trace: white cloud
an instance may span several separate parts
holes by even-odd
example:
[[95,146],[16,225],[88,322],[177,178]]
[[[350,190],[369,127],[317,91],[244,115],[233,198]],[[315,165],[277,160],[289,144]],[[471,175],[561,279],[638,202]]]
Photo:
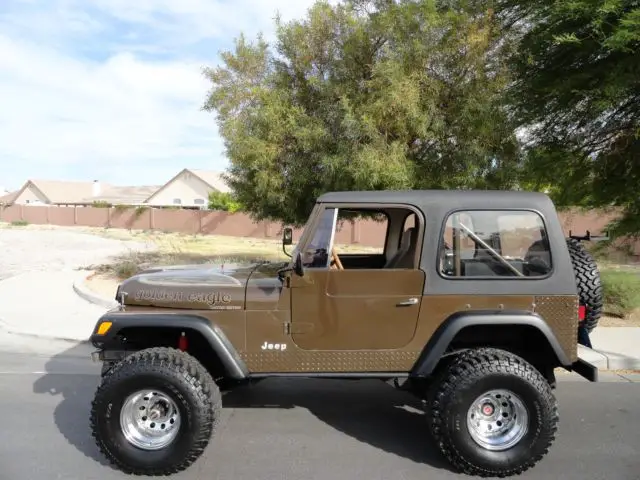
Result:
[[242,31],[252,37],[260,30],[271,36],[275,9],[279,9],[285,19],[302,16],[313,0],[242,1],[172,0],[45,0],[5,0],[0,9],[0,184],[16,189],[28,178],[55,178],[100,179],[117,183],[162,183],[183,167],[206,168],[224,168],[223,146],[211,114],[201,111],[209,86],[200,69],[218,60],[217,53]]
[[[42,177],[42,168],[51,176],[56,167],[83,167],[84,171],[107,164],[117,172],[118,168],[132,167],[152,171],[155,162],[164,162],[174,166],[168,170],[176,170],[194,161],[215,161],[223,153],[212,116],[198,109],[204,100],[208,86],[200,71],[200,65],[175,62],[156,64],[141,61],[126,53],[113,56],[103,63],[76,60],[39,46],[16,43],[0,36],[0,63],[6,67],[0,75],[0,153],[3,157],[17,160],[18,164],[31,166],[30,171],[19,170],[30,177]],[[127,181],[124,173],[113,181]]]
[[[314,1],[310,0],[155,0],[91,0],[91,4],[105,13],[123,21],[146,25],[152,25],[155,30],[169,34],[170,41],[182,43],[195,42],[205,38],[218,37],[236,37],[241,30],[251,38],[261,31],[268,35],[272,32],[273,22],[277,11],[285,21],[303,16]],[[86,2],[86,0],[75,0],[79,2]]]

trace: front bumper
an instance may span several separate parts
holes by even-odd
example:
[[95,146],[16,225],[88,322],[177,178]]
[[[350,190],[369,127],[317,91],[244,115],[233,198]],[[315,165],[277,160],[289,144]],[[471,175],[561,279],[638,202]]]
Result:
[[133,351],[119,350],[96,350],[91,353],[91,360],[96,363],[109,362],[118,362],[124,359],[128,354],[133,353]]

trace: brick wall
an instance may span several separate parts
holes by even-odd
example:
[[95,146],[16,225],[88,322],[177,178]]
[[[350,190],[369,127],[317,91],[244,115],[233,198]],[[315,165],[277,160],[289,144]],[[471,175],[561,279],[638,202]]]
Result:
[[[283,225],[276,222],[254,222],[248,215],[240,213],[233,214],[217,211],[156,209],[150,208],[121,210],[117,208],[31,206],[22,205],[15,205],[7,207],[0,207],[0,222],[25,221],[31,224],[46,224],[64,226],[81,226],[165,231],[192,234],[209,234],[261,238],[281,238]],[[615,218],[615,213],[598,211],[590,211],[584,212],[576,210],[558,214],[566,235],[571,231],[575,234],[584,235],[588,229],[594,235],[602,234],[606,224]],[[357,243],[378,248],[384,240],[384,224],[368,220],[353,222],[344,222],[337,234],[337,242],[344,244],[352,244]],[[293,239],[298,239],[302,229],[295,229]],[[636,252],[640,255],[640,243],[636,248]]]
[[[142,208],[138,210],[133,208],[129,209],[85,207],[61,207],[14,205],[0,208],[0,222],[26,221],[30,224],[45,224],[63,226],[79,226],[141,230],[151,230],[192,234],[210,234],[259,238],[281,238],[283,225],[276,222],[254,222],[247,214],[215,211]],[[378,246],[378,239],[384,240],[384,229],[381,224],[371,221],[362,221],[355,224],[348,222],[343,223],[337,235],[338,242],[343,244],[360,243],[365,245]],[[294,229],[294,239],[298,239],[303,229]]]

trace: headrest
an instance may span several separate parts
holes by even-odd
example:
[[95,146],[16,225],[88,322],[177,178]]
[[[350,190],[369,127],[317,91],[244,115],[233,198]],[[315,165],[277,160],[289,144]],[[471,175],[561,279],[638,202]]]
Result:
[[411,227],[405,231],[402,240],[402,248],[405,249],[409,248],[411,244],[415,243],[417,236],[417,230],[415,227]]

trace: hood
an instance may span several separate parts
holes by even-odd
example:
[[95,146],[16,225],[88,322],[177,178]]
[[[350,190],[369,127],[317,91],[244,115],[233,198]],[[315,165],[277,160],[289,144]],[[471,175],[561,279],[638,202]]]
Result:
[[126,305],[187,309],[235,310],[245,308],[245,289],[249,277],[259,264],[236,264],[214,265],[210,264],[167,266],[162,266],[149,268],[123,281],[117,290],[117,300]]

